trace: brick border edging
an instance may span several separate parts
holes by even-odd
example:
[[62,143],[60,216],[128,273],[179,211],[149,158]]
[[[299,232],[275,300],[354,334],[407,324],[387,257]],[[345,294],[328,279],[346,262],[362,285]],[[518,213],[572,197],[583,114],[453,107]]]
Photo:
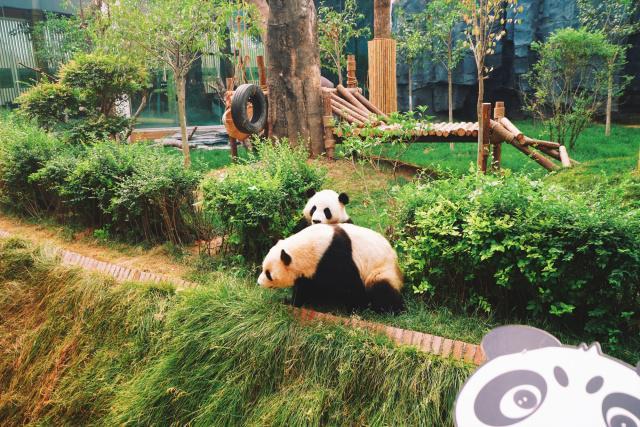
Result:
[[304,308],[293,308],[293,315],[301,322],[316,321],[341,324],[347,326],[360,328],[386,336],[396,344],[416,347],[423,352],[461,361],[479,366],[485,362],[486,358],[480,346],[473,344],[416,331],[402,329],[379,323],[370,322],[355,318],[347,318]]
[[[94,259],[75,252],[60,248],[55,248],[53,253],[61,258],[61,265],[81,267],[86,270],[99,272],[110,276],[119,282],[132,281],[157,283],[164,282],[169,282],[177,285],[183,288],[195,287],[195,284],[180,278],[163,274],[158,274]],[[6,231],[0,230],[0,237],[11,238],[12,234]]]
[[[371,332],[384,335],[398,345],[404,345],[416,347],[423,352],[480,366],[485,360],[485,356],[480,346],[473,344],[416,331],[402,329],[379,323],[371,322],[355,318],[347,318],[304,308],[293,308],[292,312],[295,318],[302,323],[315,321],[339,324],[346,326],[365,329]],[[99,272],[112,277],[119,282],[129,281],[150,282],[154,283],[165,282],[173,283],[182,288],[195,288],[197,284],[176,277],[148,272],[98,260],[84,256],[78,253],[60,248],[56,248],[54,252],[59,256],[63,265],[80,267],[86,270]],[[11,233],[0,230],[0,237],[11,238]]]

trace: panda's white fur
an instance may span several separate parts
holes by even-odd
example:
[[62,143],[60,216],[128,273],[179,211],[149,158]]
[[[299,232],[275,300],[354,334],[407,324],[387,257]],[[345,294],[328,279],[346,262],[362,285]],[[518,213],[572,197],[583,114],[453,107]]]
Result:
[[640,376],[632,367],[620,361],[602,354],[599,345],[573,347],[563,345],[549,333],[526,326],[505,326],[492,330],[483,341],[482,347],[489,360],[469,378],[458,395],[455,406],[455,422],[457,427],[483,427],[502,426],[522,427],[555,426],[605,427],[612,426],[640,426]]
[[346,193],[338,193],[332,190],[324,190],[317,192],[311,189],[308,194],[310,197],[305,206],[303,212],[305,219],[308,224],[332,224],[347,223],[351,221],[346,209],[349,199]]
[[403,278],[398,266],[396,253],[386,239],[375,231],[350,224],[331,225],[317,224],[306,228],[300,232],[284,240],[279,241],[269,252],[263,261],[262,272],[258,279],[258,285],[267,288],[285,288],[294,287],[294,305],[301,305],[313,302],[318,299],[341,303],[351,308],[372,305],[374,309],[382,311],[400,309],[402,305],[400,293],[403,285]]

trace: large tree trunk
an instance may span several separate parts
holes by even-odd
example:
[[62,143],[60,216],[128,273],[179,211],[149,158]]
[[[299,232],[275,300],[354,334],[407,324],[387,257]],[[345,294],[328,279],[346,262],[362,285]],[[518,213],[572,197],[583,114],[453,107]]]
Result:
[[374,0],[374,38],[391,38],[391,0]]
[[322,119],[323,107],[321,92],[319,50],[317,36],[316,10],[312,0],[269,0],[270,11],[267,29],[266,56],[268,67],[269,111],[269,120],[272,126],[272,137],[287,137],[292,144],[301,143],[308,143],[313,156],[321,154],[324,148]]
[[184,158],[184,164],[185,168],[189,168],[191,164],[186,119],[186,77],[180,72],[175,72],[176,89],[179,121],[182,141],[182,147]]

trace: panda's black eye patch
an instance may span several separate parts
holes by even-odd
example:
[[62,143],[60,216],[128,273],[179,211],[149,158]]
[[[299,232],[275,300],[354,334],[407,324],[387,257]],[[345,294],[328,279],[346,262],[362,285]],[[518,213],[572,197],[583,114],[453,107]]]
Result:
[[316,206],[313,206],[310,211],[310,215],[313,215],[316,210]]
[[327,219],[331,219],[332,218],[332,214],[330,209],[329,208],[325,208],[324,211],[324,213]]
[[270,272],[271,271],[267,270],[266,269],[265,274],[268,279],[268,280],[272,281],[272,277]]

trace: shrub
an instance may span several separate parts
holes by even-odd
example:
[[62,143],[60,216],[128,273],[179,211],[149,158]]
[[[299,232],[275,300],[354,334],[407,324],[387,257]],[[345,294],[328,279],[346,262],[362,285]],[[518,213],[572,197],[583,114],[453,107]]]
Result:
[[257,143],[257,154],[251,157],[247,163],[230,167],[223,178],[210,177],[203,184],[204,210],[225,234],[225,242],[229,248],[236,250],[250,261],[259,261],[276,241],[291,234],[297,224],[306,199],[306,193],[310,188],[319,189],[324,181],[324,171],[307,162],[308,155],[304,147],[290,148],[287,142],[284,140],[273,144],[267,142]]
[[3,205],[32,216],[51,211],[58,204],[54,193],[32,181],[31,177],[49,161],[63,151],[64,147],[61,142],[37,127],[12,119],[5,118],[0,120],[0,200]]
[[81,225],[101,228],[104,233],[134,241],[146,240],[151,241],[168,240],[174,243],[180,243],[193,238],[194,199],[200,176],[197,172],[185,170],[179,157],[143,144],[125,145],[110,141],[102,142],[89,146],[70,146],[32,125],[18,123],[11,120],[0,120],[0,201],[19,212],[31,215],[54,214],[65,217]]
[[24,116],[35,121],[40,126],[46,129],[52,129],[61,123],[66,123],[70,117],[76,117],[79,113],[79,106],[77,94],[72,89],[65,85],[58,83],[44,82],[32,87],[19,96],[16,101],[20,106],[20,110]]
[[[605,34],[598,32],[593,33],[585,29],[566,28],[557,31],[543,43],[534,42],[530,47],[541,56],[526,78],[532,90],[532,97],[526,101],[526,109],[543,122],[552,140],[574,147],[580,133],[588,126],[606,98],[609,64],[617,54],[616,47],[608,42]],[[619,94],[627,83],[627,79],[621,79],[620,84],[616,83],[615,93]]]
[[124,99],[142,91],[148,87],[149,76],[145,68],[126,58],[96,53],[80,54],[61,68],[59,73],[60,83],[40,83],[21,95],[17,101],[20,105],[20,111],[46,129],[58,132],[68,141],[85,143],[98,141],[108,138],[115,138],[125,133],[133,124],[132,120],[121,116],[117,112],[117,107]]
[[462,179],[447,179],[425,184],[409,184],[397,191],[398,205],[394,221],[402,226],[394,232],[394,238],[407,279],[417,293],[423,293],[437,301],[459,306],[463,302],[508,318],[529,317],[538,322],[557,321],[577,331],[583,330],[599,339],[608,339],[611,345],[625,333],[638,334],[640,275],[640,213],[636,210],[624,210],[603,200],[594,200],[585,195],[567,193],[559,187],[549,186],[522,176],[509,176],[502,178],[469,176]]
[[77,90],[81,100],[86,107],[95,109],[96,113],[106,116],[112,115],[117,103],[123,101],[126,96],[140,92],[147,87],[149,78],[147,70],[143,67],[134,63],[129,59],[111,55],[93,53],[91,54],[80,54],[62,67],[59,73],[61,84]]

